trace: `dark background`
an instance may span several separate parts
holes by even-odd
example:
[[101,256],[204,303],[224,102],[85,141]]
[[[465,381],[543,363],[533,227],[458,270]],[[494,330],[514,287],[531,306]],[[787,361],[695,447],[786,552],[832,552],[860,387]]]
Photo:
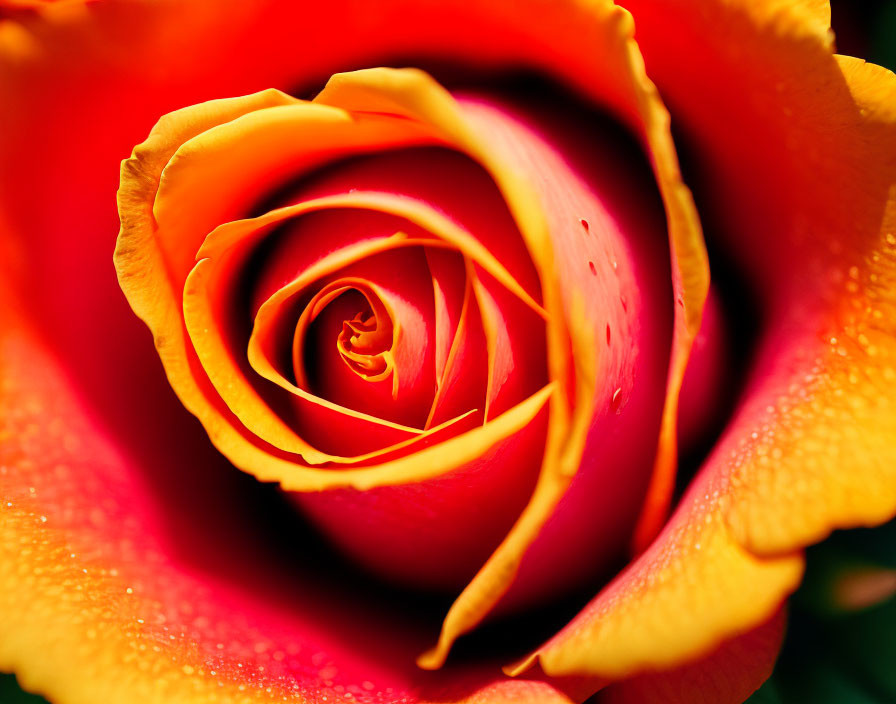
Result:
[[[896,521],[877,529],[840,532],[824,543],[809,550],[806,580],[791,602],[787,639],[772,678],[749,700],[749,704],[893,704],[896,700],[896,597],[862,611],[845,611],[831,602],[831,588],[839,576],[857,568],[877,567],[896,571]],[[862,57],[896,71],[896,0],[831,0],[838,52]],[[14,676],[0,674],[0,704],[47,704],[43,698],[22,692]]]

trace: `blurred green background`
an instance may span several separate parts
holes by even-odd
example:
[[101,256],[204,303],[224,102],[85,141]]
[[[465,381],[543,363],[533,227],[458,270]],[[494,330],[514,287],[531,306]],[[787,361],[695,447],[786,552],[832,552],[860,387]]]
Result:
[[[749,704],[889,704],[896,702],[896,599],[892,596],[896,590],[896,520],[880,528],[839,532],[823,543],[809,549],[805,582],[791,601],[787,636],[774,673],[768,682],[749,700]],[[876,583],[891,595],[870,605],[848,604],[850,600],[864,595],[854,587],[859,583],[867,589]]]
[[[873,567],[896,572],[896,521],[878,529],[840,532],[824,543],[809,550],[806,579],[791,603],[787,638],[773,676],[750,700],[750,704],[896,704],[896,597],[862,609],[845,609],[836,603],[833,596],[845,576]],[[896,0],[831,0],[838,52],[863,57],[896,71]],[[46,704],[46,699],[21,691],[13,675],[0,674],[0,704]]]

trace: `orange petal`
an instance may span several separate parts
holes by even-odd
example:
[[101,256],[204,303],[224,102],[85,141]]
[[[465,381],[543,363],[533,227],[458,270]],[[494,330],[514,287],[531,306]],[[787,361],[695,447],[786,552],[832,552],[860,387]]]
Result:
[[831,22],[831,9],[829,0],[800,0],[794,4],[805,8],[806,12],[811,14],[816,20],[822,28],[829,29]]
[[840,609],[849,610],[862,610],[880,604],[896,596],[896,569],[873,566],[865,566],[847,569],[844,574],[837,577],[833,586],[832,602]]
[[[726,468],[739,490],[725,513],[735,537],[751,550],[765,554],[786,552],[821,539],[833,528],[880,523],[896,513],[895,414],[888,389],[894,373],[893,278],[896,234],[893,176],[896,160],[896,79],[890,71],[856,59],[834,56],[824,14],[810,13],[808,3],[749,2],[717,3],[685,2],[672,18],[651,2],[629,0],[652,76],[675,109],[681,128],[691,136],[702,170],[712,170],[710,194],[726,223],[717,236],[753,280],[763,283],[757,292],[767,320],[749,404],[739,412],[737,438]],[[713,110],[706,110],[700,98],[712,90]]]
[[[837,141],[830,146],[836,156],[823,180],[826,188],[836,189],[835,216],[823,209],[812,215],[819,234],[828,234],[833,244],[845,232],[844,252],[826,267],[829,289],[821,294],[827,303],[807,330],[795,330],[792,336],[791,370],[783,373],[780,386],[766,394],[767,405],[743,420],[744,429],[752,425],[753,433],[730,461],[733,478],[741,488],[727,515],[731,528],[749,549],[768,555],[819,541],[834,528],[880,524],[896,515],[896,415],[891,387],[896,375],[896,197],[896,78],[887,70],[846,56],[825,68],[843,79],[850,90],[828,103],[828,117],[838,125]],[[851,111],[837,114],[835,108],[846,109],[854,101]],[[853,168],[863,177],[854,180]],[[776,471],[767,470],[771,461]]]

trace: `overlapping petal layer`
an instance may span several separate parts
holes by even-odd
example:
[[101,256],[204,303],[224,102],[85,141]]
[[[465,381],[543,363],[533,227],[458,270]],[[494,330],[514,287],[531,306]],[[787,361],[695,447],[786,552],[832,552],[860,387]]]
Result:
[[[651,11],[658,3],[628,3],[638,16],[638,36],[646,52],[650,73],[659,83],[664,95],[689,123],[692,133],[711,135],[703,154],[719,153],[718,166],[728,163],[725,183],[750,207],[732,208],[732,230],[759,253],[767,250],[753,245],[755,233],[768,232],[767,223],[782,222],[782,232],[795,224],[788,218],[781,219],[781,206],[802,191],[805,195],[798,212],[802,218],[815,211],[815,215],[790,230],[808,242],[833,248],[836,255],[849,248],[855,263],[829,278],[818,276],[823,282],[835,281],[824,297],[818,296],[808,308],[836,312],[835,316],[810,319],[826,321],[797,340],[818,342],[824,369],[815,387],[805,387],[804,379],[820,357],[812,350],[783,349],[794,354],[779,367],[786,371],[768,388],[768,399],[755,396],[754,412],[743,412],[744,426],[718,458],[733,450],[745,460],[737,476],[737,493],[722,492],[719,496],[735,498],[722,504],[737,535],[756,551],[788,550],[820,536],[833,524],[878,520],[892,509],[885,488],[892,486],[885,463],[872,458],[875,442],[884,459],[888,448],[880,441],[891,429],[885,395],[879,385],[891,376],[886,359],[892,332],[886,326],[892,304],[883,285],[891,270],[892,251],[886,236],[892,232],[892,196],[887,196],[887,155],[891,142],[893,116],[886,106],[892,105],[892,75],[850,61],[832,62],[816,39],[825,32],[826,3],[806,3],[797,9],[783,9],[774,3],[703,5],[688,16],[690,6],[683,4],[686,27],[670,27]],[[132,144],[137,133],[145,133],[157,116],[178,105],[192,103],[216,95],[233,94],[284,81],[310,82],[317,71],[326,73],[390,53],[424,48],[433,55],[463,54],[505,64],[519,59],[546,69],[618,108],[623,91],[604,75],[602,65],[614,65],[599,53],[604,43],[592,41],[593,6],[577,5],[572,9],[559,2],[552,7],[536,2],[521,10],[518,3],[495,3],[487,8],[447,8],[450,19],[443,23],[425,22],[425,5],[382,4],[381,17],[373,18],[359,5],[344,8],[344,17],[355,18],[363,33],[350,22],[338,28],[339,41],[326,31],[321,31],[321,43],[332,45],[318,52],[312,37],[308,64],[299,72],[280,49],[290,43],[276,41],[276,27],[290,28],[289,11],[271,4],[280,21],[270,22],[271,32],[262,34],[266,39],[232,73],[219,70],[223,59],[246,27],[247,33],[261,24],[259,8],[246,6],[226,15],[197,6],[178,14],[177,29],[171,29],[165,7],[133,6],[133,21],[124,11],[102,9],[96,14],[111,26],[127,27],[127,48],[111,46],[99,57],[84,48],[83,34],[67,20],[29,37],[30,47],[43,53],[55,38],[68,37],[72,41],[55,43],[54,55],[45,64],[41,58],[25,63],[9,74],[9,89],[20,95],[30,95],[28,107],[11,100],[2,134],[14,135],[22,124],[38,115],[55,116],[57,104],[73,130],[86,131],[111,106],[127,105],[119,121],[107,134],[96,136],[95,152],[84,161],[84,174],[98,184],[96,189],[77,196],[61,187],[54,190],[61,195],[60,207],[52,212],[34,206],[39,190],[28,187],[39,182],[50,188],[68,183],[69,174],[56,173],[43,167],[54,153],[61,159],[76,152],[57,131],[48,128],[45,142],[27,147],[30,159],[21,159],[25,145],[5,144],[3,152],[10,160],[21,164],[17,202],[4,202],[7,219],[29,233],[14,255],[33,276],[34,286],[49,291],[48,281],[63,286],[107,267],[104,251],[109,244],[85,238],[59,247],[45,246],[63,232],[61,213],[80,222],[91,233],[114,229],[114,212],[101,205],[114,188],[114,177],[103,173],[101,165],[119,156]],[[121,321],[122,341],[140,338],[123,311],[103,300],[114,301],[114,287],[99,287],[79,304],[81,316],[54,305],[49,295],[35,294],[34,301],[41,318],[56,329],[61,346],[77,339],[84,329],[93,332],[115,320]],[[828,461],[822,447],[814,459],[803,454],[803,441],[808,421],[822,420],[831,412],[821,400],[825,394],[834,403],[833,414],[853,420],[857,411],[870,421],[871,432],[852,435],[846,430],[842,447],[861,448],[860,456],[849,455],[852,474],[847,476],[835,461]],[[743,96],[769,96],[768,82],[758,90],[744,87],[740,78],[771,74],[755,68],[755,57],[770,56],[770,63],[791,77],[766,107],[752,105],[753,110],[744,110],[742,123],[719,118],[741,114]],[[769,185],[767,178],[777,172],[781,159],[770,160],[787,140],[781,135],[802,133],[806,138],[793,144],[795,150],[811,155],[800,178],[782,190],[778,182]],[[721,529],[715,533],[735,562],[748,565],[742,574],[794,574],[796,559],[788,557],[757,561],[748,554],[739,553],[729,533]],[[206,27],[216,38],[215,46],[200,46],[193,62],[162,97],[153,91],[172,64],[180,45],[194,47],[198,27]],[[660,638],[658,646],[670,645],[668,661],[663,661],[647,643],[638,657],[623,653],[619,672],[643,666],[676,662],[698,648],[679,648]],[[93,672],[85,679],[95,683],[104,680],[123,694],[140,672],[134,662],[121,659],[111,663],[104,673]],[[34,682],[51,680],[46,671],[39,672],[47,643],[32,626],[30,642],[19,641],[23,672],[36,672]],[[72,353],[66,364],[77,372],[78,384],[87,389],[101,376],[88,355],[69,344]],[[764,456],[772,463],[793,467],[795,480],[758,489],[763,474]],[[701,95],[718,96],[718,86],[733,86],[709,111],[701,100],[692,101],[692,89],[675,76],[702,77],[707,88],[696,90]],[[80,48],[93,64],[87,66],[82,58],[72,64],[81,68],[65,76],[67,83],[55,78],[47,68]],[[758,136],[747,141],[751,153],[756,144],[769,144],[769,149],[758,154],[731,152],[730,147],[738,141],[726,137],[728,127]],[[97,75],[95,69],[112,67],[127,53],[134,67],[110,72],[102,89],[85,87],[83,78]],[[842,495],[852,499],[836,507],[830,501],[837,493],[824,488],[824,476],[855,480],[857,485]],[[10,592],[16,594],[16,609],[33,606],[35,594],[22,589],[27,571],[9,576]],[[72,663],[72,669],[55,673],[59,682],[74,683],[82,673],[74,669],[90,657],[74,649],[58,661]],[[42,591],[47,609],[55,609],[64,578],[54,571],[47,577],[48,590]],[[745,627],[746,619],[723,623],[724,615],[708,630],[714,634],[699,647],[705,648],[719,636]],[[394,37],[384,29],[398,15],[419,28],[419,32]],[[69,272],[65,264],[68,253],[79,248],[88,263],[87,271]],[[810,514],[793,511],[786,500],[795,485],[808,500],[802,504],[813,508]],[[786,425],[793,441],[785,445],[754,443],[753,431],[765,441],[776,436],[781,425]],[[196,673],[175,667],[162,682],[186,684],[197,680]],[[28,539],[31,523],[10,521],[11,540]],[[701,553],[702,541],[687,551],[677,542],[667,551],[647,553],[656,556]],[[764,534],[757,529],[774,526],[783,513],[794,516],[793,522],[775,535]],[[81,637],[84,627],[74,619],[59,619],[68,637]],[[691,48],[708,45],[706,52],[669,51],[668,40],[679,41]],[[868,487],[882,487],[873,501],[867,501],[864,485],[869,477],[861,468],[874,468]],[[772,505],[787,506],[789,512],[774,512],[774,520],[760,522],[758,518]],[[90,398],[94,406],[106,411],[115,404],[100,393]],[[801,394],[804,387],[814,400],[806,404],[791,404],[792,396]],[[791,580],[769,580],[770,592],[780,593]],[[843,290],[847,293],[843,308],[825,304]],[[739,584],[722,580],[717,583],[729,595],[738,591]],[[684,571],[675,572],[682,585],[695,583],[696,577]],[[771,123],[779,138],[768,141],[768,134],[754,130]],[[683,588],[671,591],[670,610],[681,609],[676,596],[687,591]],[[853,251],[855,231],[869,234],[867,241]],[[871,173],[870,186],[852,189],[852,174],[862,174],[854,181],[859,184]],[[21,90],[26,85],[48,85],[46,94]],[[536,26],[529,21],[535,12],[545,12],[546,21]],[[815,465],[817,472],[803,485],[803,468]],[[769,360],[778,353],[771,337],[766,349]],[[769,405],[775,410],[768,424],[760,416]],[[781,193],[775,207],[768,206],[768,193]],[[813,97],[828,96],[821,109],[810,102]],[[155,643],[161,652],[172,652],[162,637]],[[807,274],[793,282],[793,293],[806,283]],[[760,215],[749,215],[756,202],[764,205]],[[823,75],[806,70],[806,66],[824,66]],[[695,611],[706,614],[710,608],[695,601]],[[782,110],[775,120],[768,121],[775,104]],[[14,557],[19,564],[32,564],[17,551]],[[717,72],[709,70],[721,57],[727,57]],[[21,476],[12,487],[25,488],[28,482]],[[304,19],[322,28],[328,25],[313,17]],[[854,389],[860,385],[869,391],[861,399]],[[849,202],[848,210],[835,214],[830,211]],[[839,244],[825,235],[832,232],[841,234]],[[96,465],[85,466],[85,477],[96,471]],[[813,264],[806,271],[830,272]],[[734,179],[734,171],[742,169],[743,180]],[[575,32],[552,31],[558,28],[575,27]],[[805,51],[806,62],[792,61]],[[782,322],[778,329],[787,330],[792,321]],[[783,53],[769,52],[769,47],[787,49]],[[167,41],[170,52],[157,51]],[[775,284],[770,276],[765,279],[770,290]],[[141,99],[145,95],[156,95],[158,100]],[[647,580],[645,593],[655,589]],[[684,69],[676,60],[690,61]],[[795,114],[801,116],[798,124],[791,120]],[[621,109],[630,117],[636,111]],[[720,517],[719,512],[699,514]],[[69,95],[69,101],[59,101],[59,97]],[[805,365],[789,362],[806,359]],[[845,424],[841,421],[836,428],[843,431]],[[863,513],[868,505],[874,515]],[[743,439],[745,451],[737,449]],[[843,339],[855,341],[841,346]],[[799,259],[787,256],[788,263]],[[786,102],[799,96],[801,101]],[[755,184],[766,184],[759,191]],[[765,168],[774,162],[776,169]],[[758,197],[743,197],[746,192]],[[796,16],[804,8],[807,14]],[[662,610],[652,612],[651,619]],[[167,32],[158,31],[168,25]]]

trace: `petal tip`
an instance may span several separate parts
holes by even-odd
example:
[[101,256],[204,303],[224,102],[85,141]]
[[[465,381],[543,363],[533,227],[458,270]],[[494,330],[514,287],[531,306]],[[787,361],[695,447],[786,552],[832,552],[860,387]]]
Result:
[[533,666],[538,658],[538,653],[535,652],[516,662],[502,667],[502,671],[509,677],[516,677],[528,670]]
[[444,664],[447,658],[447,649],[440,643],[417,657],[416,663],[419,668],[425,670],[432,671],[440,669]]

